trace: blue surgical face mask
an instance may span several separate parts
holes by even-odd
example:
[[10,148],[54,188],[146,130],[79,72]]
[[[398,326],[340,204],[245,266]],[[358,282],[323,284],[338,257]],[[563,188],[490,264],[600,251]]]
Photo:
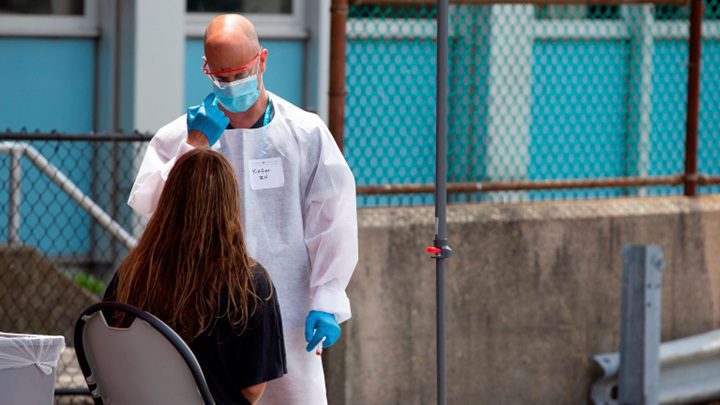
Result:
[[219,102],[228,111],[237,113],[247,111],[257,100],[260,94],[260,90],[258,87],[258,79],[257,74],[249,77],[228,83],[220,83],[213,80],[213,91]]

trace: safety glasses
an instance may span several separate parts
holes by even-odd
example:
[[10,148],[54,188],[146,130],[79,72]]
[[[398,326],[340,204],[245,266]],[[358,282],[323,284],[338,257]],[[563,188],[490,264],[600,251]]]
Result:
[[237,68],[217,71],[210,71],[207,60],[203,57],[204,63],[202,70],[212,81],[220,85],[229,83],[244,79],[257,73],[258,62],[264,48],[261,48],[251,62],[245,65]]

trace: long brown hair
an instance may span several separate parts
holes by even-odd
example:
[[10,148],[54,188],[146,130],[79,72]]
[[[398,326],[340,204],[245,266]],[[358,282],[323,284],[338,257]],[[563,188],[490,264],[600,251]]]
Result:
[[[254,292],[252,268],[255,264],[246,251],[240,213],[240,199],[236,175],[231,165],[222,155],[207,148],[198,148],[185,154],[178,159],[169,174],[155,211],[137,245],[129,254],[119,267],[116,300],[136,306],[153,314],[167,323],[188,343],[213,325],[218,316],[227,316],[234,325],[244,327],[255,308],[252,301],[259,299]],[[220,308],[221,302],[227,302],[226,308]],[[226,293],[227,301],[221,298]]]

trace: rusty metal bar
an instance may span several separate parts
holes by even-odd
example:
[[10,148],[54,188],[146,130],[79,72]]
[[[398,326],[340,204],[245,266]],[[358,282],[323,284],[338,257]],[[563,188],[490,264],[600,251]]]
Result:
[[[632,187],[670,185],[682,185],[684,181],[684,175],[674,175],[672,176],[648,177],[637,177],[598,179],[567,180],[531,181],[460,183],[448,183],[447,188],[448,193],[492,192],[505,191],[522,191],[591,188]],[[407,184],[400,185],[358,186],[357,193],[367,195],[398,194],[429,194],[434,193],[434,184]],[[703,181],[718,181],[718,183],[707,183],[710,184],[720,184],[720,178],[707,178]]]
[[[688,4],[687,0],[450,0],[450,3],[457,4],[473,4],[484,5],[507,4],[526,4],[549,5],[622,5],[645,4],[670,5],[684,5]],[[351,5],[378,5],[397,6],[434,5],[436,1],[430,0],[350,0]]]
[[700,174],[697,178],[697,184],[702,186],[711,185],[720,185],[720,177],[712,177],[701,175]]
[[346,74],[346,25],[348,10],[348,0],[332,0],[331,9],[331,29],[330,62],[329,105],[329,129],[341,151],[344,147],[344,116],[345,100],[347,93],[345,86]]
[[696,195],[697,173],[698,133],[699,117],[700,95],[700,82],[702,27],[702,20],[704,8],[703,0],[691,0],[690,30],[689,45],[688,70],[688,88],[687,95],[686,128],[685,167],[685,176],[684,193],[687,197]]

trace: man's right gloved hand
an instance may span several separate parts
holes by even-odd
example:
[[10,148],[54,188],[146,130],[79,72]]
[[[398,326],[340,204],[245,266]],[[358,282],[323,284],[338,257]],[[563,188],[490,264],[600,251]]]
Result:
[[227,127],[229,120],[221,110],[217,107],[217,100],[214,94],[210,93],[201,104],[187,108],[187,129],[189,134],[193,131],[198,131],[204,134],[208,141],[210,148],[218,140]]

